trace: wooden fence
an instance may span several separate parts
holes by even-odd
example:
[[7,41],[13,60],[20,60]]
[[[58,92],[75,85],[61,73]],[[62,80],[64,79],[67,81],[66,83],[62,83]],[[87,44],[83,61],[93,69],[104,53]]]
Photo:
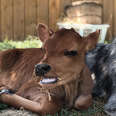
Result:
[[[24,40],[24,38],[28,35],[36,35],[36,26],[39,22],[47,24],[50,27],[55,29],[55,26],[57,21],[59,17],[63,12],[64,7],[69,4],[73,1],[78,1],[76,0],[0,0],[0,40],[2,40],[6,37],[13,40]],[[116,36],[116,0],[99,0],[103,5],[103,23],[109,23],[111,26],[110,31],[110,35]]]

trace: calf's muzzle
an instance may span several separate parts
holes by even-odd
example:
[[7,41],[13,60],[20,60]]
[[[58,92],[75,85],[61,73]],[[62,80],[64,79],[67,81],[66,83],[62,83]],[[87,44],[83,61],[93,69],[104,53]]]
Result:
[[35,72],[36,76],[43,76],[48,73],[51,69],[50,65],[46,64],[38,64],[36,65],[35,66]]

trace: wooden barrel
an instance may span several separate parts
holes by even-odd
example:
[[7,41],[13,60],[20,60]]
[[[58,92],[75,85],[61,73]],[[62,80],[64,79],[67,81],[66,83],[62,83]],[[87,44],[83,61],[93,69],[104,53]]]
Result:
[[76,1],[78,2],[73,2],[72,5],[68,6],[67,5],[65,9],[65,13],[67,17],[67,18],[71,19],[76,20],[77,23],[80,23],[89,24],[87,23],[92,24],[101,24],[102,22],[102,6],[101,4],[94,1]]

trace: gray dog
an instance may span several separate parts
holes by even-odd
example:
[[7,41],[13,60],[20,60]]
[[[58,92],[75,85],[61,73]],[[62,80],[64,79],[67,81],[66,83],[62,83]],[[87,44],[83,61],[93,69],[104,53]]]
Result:
[[97,44],[96,48],[90,51],[86,54],[86,62],[88,66],[92,73],[94,73],[96,78],[95,77],[95,82],[93,92],[93,97],[103,97],[105,94],[107,97],[107,103],[106,103],[104,108],[107,113],[112,116],[116,116],[116,39],[110,44]]

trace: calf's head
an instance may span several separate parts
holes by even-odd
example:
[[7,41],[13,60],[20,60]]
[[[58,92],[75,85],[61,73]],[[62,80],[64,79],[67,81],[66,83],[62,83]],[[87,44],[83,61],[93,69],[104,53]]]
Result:
[[86,37],[82,37],[73,29],[61,29],[55,32],[54,32],[47,27],[46,25],[40,24],[39,23],[37,30],[38,28],[38,34],[40,38],[43,43],[42,51],[43,51],[44,56],[41,60],[35,67],[35,72],[38,77],[39,75],[40,83],[43,84],[60,84],[61,82],[61,80],[65,82],[68,82],[72,80],[77,78],[80,73],[83,69],[85,65],[85,53],[89,50],[95,47],[98,40],[99,35],[99,31],[94,32],[90,34]]

